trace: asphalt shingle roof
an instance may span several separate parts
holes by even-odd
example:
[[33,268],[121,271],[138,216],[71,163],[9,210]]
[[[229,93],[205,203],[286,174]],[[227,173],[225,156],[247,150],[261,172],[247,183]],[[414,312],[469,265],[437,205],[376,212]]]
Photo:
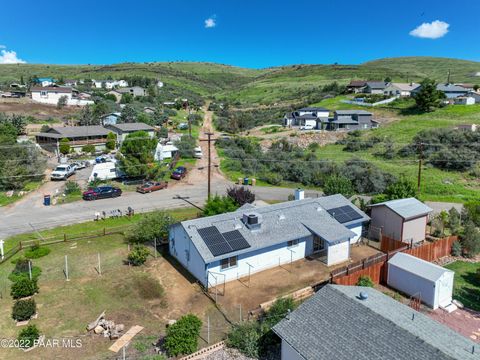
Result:
[[345,116],[358,114],[359,115],[373,115],[372,113],[364,110],[337,110],[334,112],[338,115]]
[[388,263],[418,276],[419,277],[426,279],[432,282],[436,282],[446,272],[452,272],[452,271],[437,265],[429,262],[408,254],[402,253],[396,253],[388,262]]
[[[367,221],[371,219],[342,195],[333,195],[324,197],[287,202],[250,209],[243,208],[230,213],[184,221],[173,226],[182,226],[189,236],[202,258],[207,263],[223,258],[225,256],[213,256],[204,241],[198,233],[198,229],[214,226],[222,233],[238,229],[249,244],[250,248],[229,253],[229,257],[261,249],[292,240],[305,238],[317,234],[330,244],[334,244],[346,241],[356,235],[346,227]],[[326,211],[344,205],[349,205],[363,217],[347,223],[341,224]],[[260,229],[252,231],[242,222],[243,214],[253,213],[258,214],[261,219]]]
[[370,81],[368,83],[367,81],[367,86],[373,89],[382,89],[386,88],[388,84],[384,82]]
[[106,136],[111,131],[101,126],[68,126],[64,127],[57,127],[49,129],[48,132],[38,134],[37,136],[56,138],[71,138],[93,136]]
[[387,207],[399,215],[406,220],[419,216],[428,214],[433,211],[432,209],[420,201],[415,198],[408,198],[404,199],[400,199],[388,201],[372,205],[369,205],[372,207],[383,206]]
[[317,111],[328,112],[329,110],[325,108],[321,107],[305,107],[298,110],[297,111],[307,112],[311,111],[315,112]]
[[[370,360],[374,359],[393,360],[467,360],[480,359],[480,351],[471,354],[473,342],[443,325],[384,294],[372,288],[351,286],[327,285],[275,326],[272,330],[306,359],[325,360]],[[358,297],[361,291],[368,293],[368,299],[362,300]]]
[[460,92],[467,93],[468,91],[467,89],[461,86],[459,86],[451,84],[438,84],[437,86],[437,90],[444,92]]
[[152,127],[144,123],[122,123],[120,124],[115,124],[107,125],[107,127],[117,129],[123,132],[147,131],[152,131],[155,129]]

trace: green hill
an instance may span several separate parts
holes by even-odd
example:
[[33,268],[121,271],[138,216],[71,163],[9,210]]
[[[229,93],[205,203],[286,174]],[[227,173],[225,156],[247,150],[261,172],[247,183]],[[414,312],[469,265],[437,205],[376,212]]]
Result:
[[106,79],[110,78],[117,79],[134,76],[142,76],[158,79],[171,86],[185,89],[202,96],[215,97],[245,104],[270,104],[278,102],[296,102],[318,92],[319,88],[334,81],[344,85],[353,79],[380,80],[389,77],[398,82],[420,81],[427,76],[438,81],[446,81],[448,72],[451,71],[451,82],[459,82],[480,83],[480,77],[475,75],[480,72],[480,63],[456,59],[421,57],[403,57],[376,60],[359,65],[298,65],[275,67],[258,70],[211,63],[179,62],[155,63],[124,63],[112,65],[46,65],[27,64],[0,65],[0,84],[19,80],[22,75],[26,80],[29,76],[83,79]]

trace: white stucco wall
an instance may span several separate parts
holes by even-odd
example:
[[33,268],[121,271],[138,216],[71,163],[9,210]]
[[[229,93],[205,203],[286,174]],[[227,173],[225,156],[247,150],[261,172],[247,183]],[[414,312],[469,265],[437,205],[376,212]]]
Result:
[[293,349],[286,341],[282,340],[281,349],[281,360],[304,360],[304,358],[298,354],[298,352]]
[[357,243],[360,238],[362,234],[362,230],[363,228],[362,224],[355,224],[347,226],[348,229],[355,233],[355,235],[350,241],[351,244]]
[[333,245],[329,245],[328,247],[327,266],[329,266],[347,261],[349,258],[350,247],[350,243],[349,241],[345,241],[345,242],[339,244]]
[[71,93],[60,92],[46,91],[46,95],[41,95],[41,92],[34,91],[33,93],[32,91],[32,100],[36,102],[47,104],[57,105],[58,104],[58,100],[63,96],[67,96],[67,101],[71,101],[72,97]]

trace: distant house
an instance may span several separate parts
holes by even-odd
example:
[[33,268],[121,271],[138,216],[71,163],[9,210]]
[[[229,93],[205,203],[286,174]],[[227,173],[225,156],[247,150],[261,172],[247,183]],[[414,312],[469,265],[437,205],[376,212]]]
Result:
[[367,84],[367,82],[362,80],[352,80],[347,86],[347,91],[353,93],[362,93],[365,88]]
[[113,112],[115,113],[106,114],[101,117],[101,121],[103,126],[109,125],[113,125],[117,124],[119,117],[120,119],[121,113],[119,112]]
[[477,343],[436,321],[427,315],[417,311],[412,308],[373,288],[354,286],[329,285],[320,289],[314,296],[303,303],[272,328],[281,340],[281,360],[355,360],[360,359],[407,360],[480,360],[480,354]]
[[260,207],[245,205],[236,211],[219,215],[180,222],[170,227],[169,244],[169,251],[201,284],[207,288],[213,284],[226,282],[283,264],[302,259],[313,255],[328,266],[348,261],[350,256],[350,245],[357,242],[362,234],[364,225],[370,218],[342,195],[334,195],[304,200],[298,191],[297,201],[292,201]]
[[460,96],[454,99],[454,104],[457,105],[474,105],[476,102],[475,98],[471,96]]
[[[444,93],[447,99],[453,99],[460,96],[464,96],[470,91],[465,88],[464,87],[452,84],[437,84],[437,85],[436,89]],[[414,93],[418,92],[421,88],[421,86],[419,86],[412,92]]]
[[414,296],[420,299],[424,303],[435,310],[439,307],[445,308],[451,306],[454,278],[454,272],[450,270],[408,254],[399,252],[395,254],[388,262],[387,283],[390,287],[410,296]]
[[389,84],[383,81],[367,81],[366,86],[364,90],[365,93],[370,94],[381,94],[383,95],[385,90]]
[[427,221],[432,209],[415,198],[407,198],[403,199],[393,200],[371,205],[371,227],[380,229],[381,234],[396,240],[408,243],[416,243],[425,239]]
[[104,150],[107,139],[107,136],[110,131],[101,126],[67,126],[65,127],[61,127],[51,128],[45,132],[36,135],[36,141],[40,146],[48,151],[55,152],[59,151],[60,140],[65,138],[69,139],[71,148],[76,152],[81,152],[82,147],[89,144],[94,145],[97,150]]
[[467,93],[467,96],[472,97],[475,99],[475,103],[478,104],[480,104],[480,93],[478,92],[472,91]]
[[64,97],[68,98],[66,104],[69,106],[82,106],[89,105],[94,103],[93,101],[80,98],[77,97],[78,92],[74,93],[73,89],[70,87],[50,86],[52,87],[32,87],[30,91],[32,100],[36,102],[41,103],[53,105],[57,105],[60,98]]
[[46,78],[38,78],[34,80],[35,84],[36,84],[42,87],[47,87],[51,86],[55,84],[55,80],[54,79],[49,77],[44,77]]
[[117,87],[126,87],[128,86],[128,82],[124,80],[92,80],[94,87],[98,88],[113,89]]
[[153,114],[155,112],[155,108],[151,107],[144,107],[143,112],[147,114]]
[[464,83],[459,83],[454,85],[459,86],[467,90],[468,91],[473,91],[475,86],[474,84]]
[[116,90],[111,90],[104,94],[107,95],[111,95],[115,96],[116,100],[115,101],[116,103],[120,103],[121,99],[123,94]]
[[420,84],[414,83],[390,83],[384,90],[384,94],[387,95],[394,96],[409,97],[416,88],[420,86]]
[[119,89],[116,91],[122,94],[128,93],[135,97],[139,96],[140,97],[146,96],[146,91],[144,88],[137,86],[133,86],[135,87],[128,87]]
[[71,79],[67,79],[65,80],[64,81],[64,85],[67,86],[72,87],[77,86],[78,82],[77,80]]
[[329,110],[322,107],[306,107],[297,110],[293,112],[285,114],[283,122],[284,126],[313,126],[313,128],[321,128],[320,125],[322,123],[327,123],[329,115]]
[[121,144],[129,134],[139,131],[145,131],[150,138],[154,138],[155,134],[155,129],[149,125],[142,123],[123,123],[119,124],[109,124],[104,127],[108,129],[117,134],[117,144]]
[[363,130],[370,129],[378,127],[378,122],[373,119],[373,114],[369,112],[362,110],[336,110],[334,113],[334,118],[329,120],[327,127],[328,130]]

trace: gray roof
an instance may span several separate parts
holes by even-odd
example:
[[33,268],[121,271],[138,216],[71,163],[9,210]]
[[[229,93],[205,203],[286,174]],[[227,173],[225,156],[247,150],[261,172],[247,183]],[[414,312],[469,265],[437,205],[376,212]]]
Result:
[[461,86],[459,86],[451,84],[438,84],[437,86],[437,90],[444,92],[458,92],[467,93],[468,91],[467,89]]
[[303,119],[307,120],[309,119],[316,120],[317,118],[317,116],[310,114],[304,114],[306,115],[297,116],[296,119]]
[[389,84],[382,81],[381,82],[375,81],[368,81],[367,84],[367,86],[373,89],[383,89],[387,87],[388,85]]
[[432,209],[420,201],[415,198],[406,198],[404,199],[400,199],[388,201],[376,204],[370,205],[372,207],[383,206],[387,207],[402,217],[403,219],[408,220],[419,216],[426,215],[433,211]]
[[47,132],[43,133],[39,133],[37,136],[53,138],[71,138],[93,136],[106,136],[111,131],[101,126],[67,126],[65,127],[60,127],[50,128]]
[[342,116],[359,115],[373,115],[372,113],[364,110],[337,110],[336,109],[335,114]]
[[444,273],[449,272],[453,273],[453,271],[447,269],[437,265],[421,259],[411,255],[399,252],[392,257],[387,263],[399,268],[428,280],[432,282],[435,282],[442,277]]
[[[275,326],[273,330],[305,359],[326,360],[369,360],[373,359],[394,360],[463,360],[480,359],[480,351],[476,350],[475,354],[470,353],[475,343],[423,314],[372,288],[353,286],[327,285]],[[368,293],[368,299],[361,301],[358,294],[362,291]]]
[[120,124],[116,124],[106,125],[106,127],[119,130],[123,132],[147,131],[153,131],[154,129],[153,127],[144,123],[122,123]]
[[319,111],[326,112],[324,111],[328,112],[329,110],[325,108],[321,107],[305,107],[298,110],[297,111],[307,112],[310,111],[314,112]]
[[[210,251],[198,232],[199,229],[211,226],[215,226],[221,233],[238,229],[250,246],[249,248],[229,253],[229,257],[253,251],[289,241],[311,236],[315,233],[331,244],[347,241],[355,235],[347,226],[364,222],[371,219],[342,195],[333,195],[331,196],[280,203],[261,207],[257,207],[253,209],[244,207],[234,212],[185,221],[173,226],[182,226],[190,237],[194,245],[206,263],[224,258],[224,255],[215,257]],[[349,205],[357,211],[362,217],[342,225],[330,215],[326,210],[346,205]],[[259,215],[261,222],[260,229],[252,231],[246,227],[242,220],[244,214],[251,214],[252,212]]]
[[140,90],[144,91],[145,89],[143,87],[137,86],[131,86],[133,87],[128,87],[117,89],[114,91],[121,93],[127,93],[131,91],[132,90]]

